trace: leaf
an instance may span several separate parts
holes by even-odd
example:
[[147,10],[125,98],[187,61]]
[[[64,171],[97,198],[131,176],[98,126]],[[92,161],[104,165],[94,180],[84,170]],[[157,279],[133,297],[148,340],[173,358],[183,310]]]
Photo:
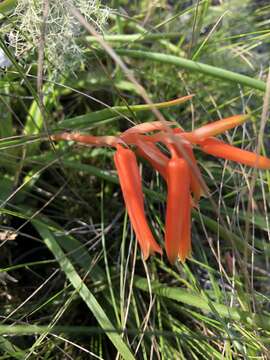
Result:
[[189,95],[176,99],[159,103],[153,103],[153,105],[145,104],[134,105],[128,106],[117,106],[100,110],[95,112],[89,113],[61,121],[54,130],[57,130],[70,128],[74,128],[78,129],[80,127],[88,126],[92,124],[110,119],[114,119],[134,113],[145,111],[150,111],[154,107],[157,109],[167,108],[169,107],[178,105],[187,101],[191,99],[193,95]]
[[[156,281],[151,282],[151,292],[159,296],[178,301],[188,305],[193,306],[202,310],[212,313],[218,313],[220,317],[228,318],[237,321],[241,321],[253,326],[257,326],[262,328],[266,330],[270,330],[270,316],[266,315],[261,315],[253,313],[240,310],[235,307],[231,307],[208,300],[201,296],[195,293],[193,293],[184,289],[170,287]],[[147,279],[136,277],[134,282],[134,286],[144,291],[149,291],[149,285]]]
[[[61,268],[67,277],[82,299],[91,311],[95,317],[101,327],[105,331],[109,329],[111,330],[106,333],[118,351],[123,357],[125,359],[135,359],[127,346],[109,319],[101,306],[80,277],[74,267],[60,247],[55,239],[53,234],[50,230],[47,225],[39,221],[33,220],[32,222],[35,227],[43,239],[45,243],[50,250],[54,255],[58,262]],[[116,332],[112,332],[113,329]]]
[[197,72],[228,81],[241,84],[261,91],[265,92],[266,88],[265,82],[237,73],[217,67],[190,60],[180,57],[172,55],[159,53],[136,50],[117,49],[116,52],[120,55],[127,56],[133,58],[142,59],[143,61],[148,60],[179,66],[179,67],[195,72]]
[[[19,348],[11,342],[5,337],[4,336],[0,336],[0,349],[4,352],[8,353],[12,359],[17,359],[21,360],[25,359],[25,352]],[[4,335],[6,334],[4,330],[2,333]],[[10,327],[10,325],[7,325],[6,328]]]

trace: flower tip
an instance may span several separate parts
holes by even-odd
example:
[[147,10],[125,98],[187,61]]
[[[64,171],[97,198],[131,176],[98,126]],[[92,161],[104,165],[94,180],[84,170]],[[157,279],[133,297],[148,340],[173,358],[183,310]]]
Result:
[[142,253],[143,260],[146,261],[148,260],[149,256],[150,255],[149,250],[145,250],[141,249]]
[[170,255],[167,253],[167,257],[170,264],[173,265],[175,264],[178,257],[177,258],[177,254],[176,256]]
[[163,253],[163,252],[161,248],[162,247],[157,246],[154,250],[154,252],[156,252],[160,254],[161,256]]
[[238,117],[240,122],[240,120],[243,122],[247,120],[250,116],[249,114],[238,114],[240,115],[235,115],[235,119],[236,118]]
[[191,249],[190,249],[186,252],[188,253],[182,254],[184,253],[180,254],[179,252],[178,256],[178,260],[183,264],[185,263],[187,259],[191,256]]
[[156,253],[160,253],[158,254],[162,255],[162,250],[160,246],[155,242],[150,242],[150,245],[148,242],[145,247],[144,245],[143,248],[141,245],[142,254],[144,261],[148,260],[148,259],[150,255],[154,255]]
[[185,253],[179,253],[175,255],[169,254],[171,255],[167,254],[167,257],[171,265],[173,265],[175,264],[177,260],[183,264],[185,263],[188,258],[189,258],[191,254],[191,250],[189,249],[187,253],[183,254]]
[[238,126],[242,124],[247,121],[250,117],[250,115],[248,114],[238,114],[240,115],[235,115],[230,118],[228,118],[228,120],[231,119],[231,126],[233,127]]
[[187,253],[183,254],[185,253],[179,253],[175,255],[176,254],[171,255],[173,254],[167,254],[168,261],[169,261],[171,265],[173,265],[175,264],[177,260],[181,263],[184,264],[188,258],[189,258],[191,254],[191,250],[189,249]]
[[154,255],[156,253],[160,253],[158,254],[162,255],[162,250],[160,246],[158,244],[154,239],[153,237],[152,239],[150,239],[149,249],[149,253],[150,255]]

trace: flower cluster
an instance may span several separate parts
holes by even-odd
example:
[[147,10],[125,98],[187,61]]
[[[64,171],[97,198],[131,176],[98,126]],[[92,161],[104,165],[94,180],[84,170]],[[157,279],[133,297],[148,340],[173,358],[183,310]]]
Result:
[[[134,126],[118,136],[106,136],[98,137],[77,133],[63,133],[52,136],[52,140],[70,140],[84,144],[96,146],[107,146],[115,148],[114,162],[117,170],[126,207],[144,258],[148,258],[150,254],[162,252],[161,248],[154,238],[147,222],[144,207],[144,199],[142,187],[142,181],[137,161],[136,155],[147,160],[152,167],[163,177],[167,185],[167,203],[165,225],[165,248],[168,259],[172,264],[178,259],[183,262],[189,255],[191,251],[191,208],[196,205],[204,192],[199,168],[193,153],[193,147],[198,146],[204,153],[230,160],[259,169],[270,169],[270,159],[248,151],[235,147],[217,139],[215,136],[242,123],[247,119],[247,115],[235,115],[203,126],[191,132],[187,132],[177,127],[173,127],[174,123],[157,121],[144,123]],[[165,146],[166,152],[161,149],[161,144]]]

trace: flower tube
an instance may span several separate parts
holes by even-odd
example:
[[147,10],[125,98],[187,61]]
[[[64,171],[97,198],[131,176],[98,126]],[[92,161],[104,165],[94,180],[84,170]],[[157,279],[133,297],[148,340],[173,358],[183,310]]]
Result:
[[160,246],[156,242],[148,225],[145,214],[141,178],[135,155],[130,149],[125,148],[120,145],[117,145],[117,149],[114,156],[115,165],[119,176],[120,184],[126,206],[131,223],[134,230],[145,260],[152,254],[155,252],[162,253]]
[[231,145],[224,143],[224,142],[214,138],[209,138],[200,143],[201,150],[208,154],[223,158],[229,160],[235,161],[242,164],[252,167],[260,169],[270,169],[270,159],[252,152],[237,148]]
[[172,153],[172,158],[169,160],[167,168],[167,183],[168,187],[165,229],[165,247],[168,258],[171,264],[174,264],[178,256],[180,260],[184,262],[190,251],[191,246],[190,223],[191,208],[190,193],[190,172],[189,167],[185,160],[177,156],[177,153]]
[[198,128],[191,132],[194,141],[198,140],[199,141],[203,140],[212,136],[215,136],[224,133],[224,132],[241,124],[247,120],[249,116],[245,115],[236,115],[231,117],[222,119],[205,125]]
[[[199,180],[197,174],[201,174],[200,170],[193,152],[192,145],[183,143],[182,145],[185,152],[188,157],[189,161],[192,164],[188,164],[190,171],[190,184],[191,190],[193,194],[194,200],[194,206],[198,205],[198,203],[200,199],[204,194],[204,192]],[[177,151],[179,156],[182,157],[179,153],[179,151]]]

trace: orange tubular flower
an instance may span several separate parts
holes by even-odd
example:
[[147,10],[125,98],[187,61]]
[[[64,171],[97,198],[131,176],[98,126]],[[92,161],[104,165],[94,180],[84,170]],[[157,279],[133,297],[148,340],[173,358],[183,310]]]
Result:
[[197,129],[196,129],[191,133],[193,137],[193,141],[199,140],[200,141],[205,139],[225,132],[225,131],[235,127],[241,124],[247,120],[249,116],[245,115],[236,115],[231,117],[222,119],[209,124],[203,126]]
[[138,165],[134,153],[129,149],[125,148],[120,145],[117,145],[117,149],[114,156],[115,165],[119,176],[120,184],[123,195],[128,213],[134,230],[142,251],[145,260],[152,254],[155,252],[162,253],[160,246],[156,242],[147,223],[144,210],[144,204],[141,180]]
[[[115,165],[117,170],[124,199],[131,223],[142,251],[144,259],[148,258],[150,254],[163,252],[155,240],[147,222],[145,213],[141,179],[135,153],[148,161],[154,169],[158,171],[165,180],[167,185],[167,203],[165,225],[165,248],[169,261],[173,264],[178,259],[183,263],[191,251],[191,207],[197,204],[203,192],[198,178],[199,168],[192,150],[195,145],[204,152],[211,155],[233,161],[259,169],[270,169],[270,159],[225,143],[213,137],[241,124],[247,119],[247,115],[236,115],[203,126],[191,132],[186,132],[180,128],[174,129],[170,127],[176,124],[170,122],[150,122],[137,125],[117,136],[102,136],[98,137],[76,133],[63,133],[50,136],[54,140],[71,140],[86,145],[116,147],[114,158]],[[160,143],[164,144],[171,153],[171,157],[165,155],[158,147]],[[127,146],[134,146],[134,152]]]
[[165,227],[165,245],[167,256],[171,264],[174,264],[177,258],[184,262],[189,253],[191,248],[190,223],[191,208],[190,193],[190,183],[191,183],[189,167],[185,160],[179,157],[175,151],[172,152],[172,157],[169,161],[167,167],[167,183],[168,187],[166,216]]
[[242,164],[247,165],[251,167],[262,169],[270,169],[270,159],[259,155],[255,153],[240,149],[225,143],[224,142],[214,138],[209,138],[200,143],[200,147],[202,151],[209,154],[223,158],[229,160],[235,161]]

